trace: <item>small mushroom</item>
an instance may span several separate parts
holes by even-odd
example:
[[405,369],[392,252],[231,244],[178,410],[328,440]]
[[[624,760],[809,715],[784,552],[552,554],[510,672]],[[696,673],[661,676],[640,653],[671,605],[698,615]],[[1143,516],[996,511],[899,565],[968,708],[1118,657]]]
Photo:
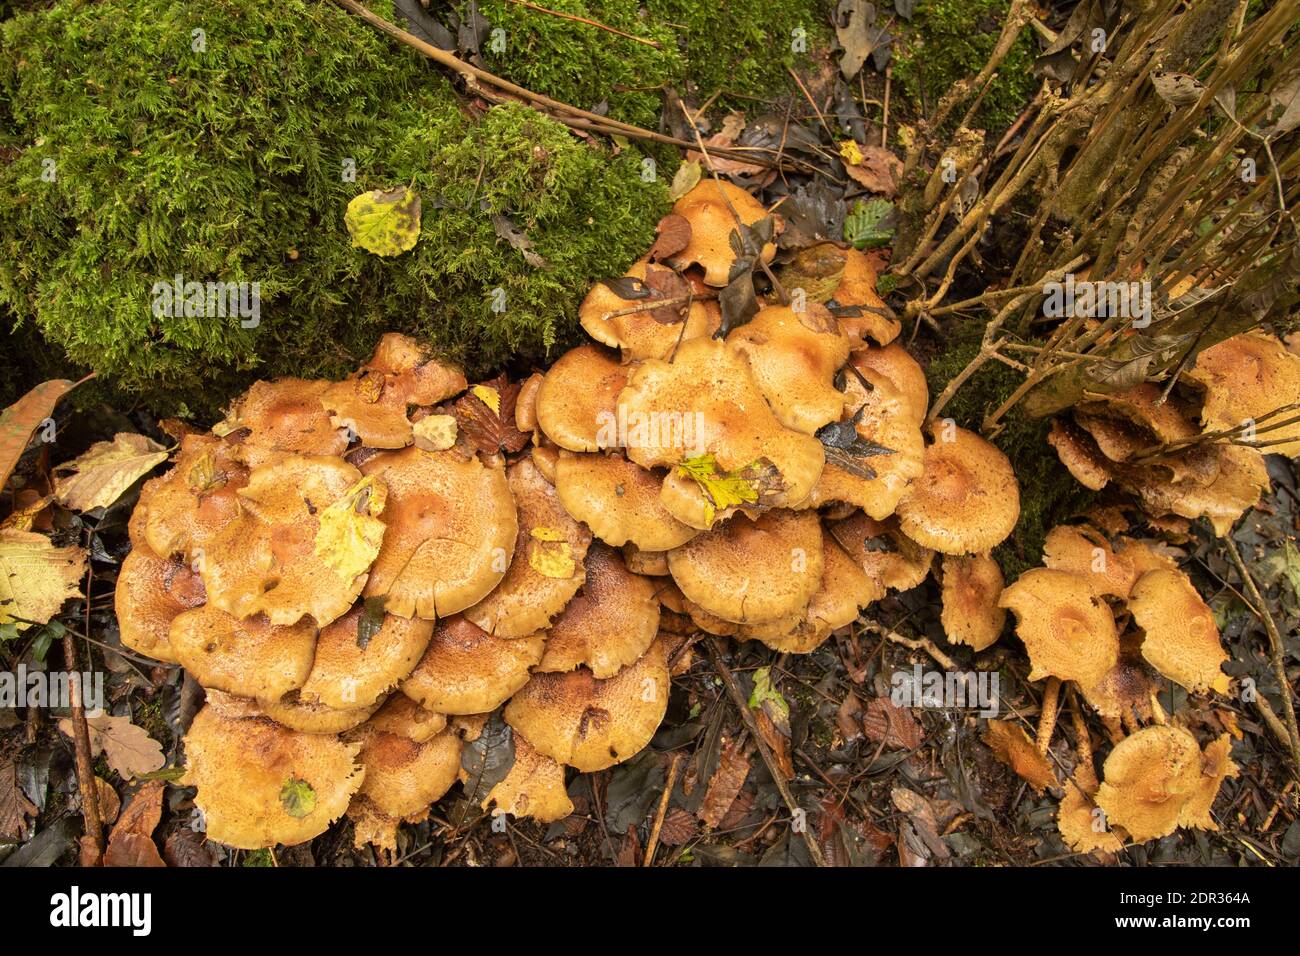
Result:
[[987,553],[969,556],[944,555],[942,562],[942,600],[941,623],[949,641],[970,646],[974,651],[982,651],[996,642],[1002,631],[1007,611],[998,604],[1005,583],[999,566]]
[[666,713],[670,684],[663,642],[657,639],[637,662],[605,680],[596,678],[586,667],[563,673],[538,673],[505,705],[504,720],[540,753],[583,772],[601,770],[631,758],[648,744]]
[[[731,183],[706,177],[674,204],[673,212],[687,220],[691,227],[690,241],[687,246],[670,259],[678,268],[698,263],[704,270],[704,282],[710,286],[721,287],[728,285],[729,272],[737,254],[731,243],[731,233],[737,230],[737,220],[747,226],[751,226],[767,216],[767,211],[753,196]],[[769,242],[761,250],[761,260],[770,264],[776,253],[775,243]]]
[[1102,781],[1095,800],[1111,822],[1124,828],[1135,842],[1143,842],[1168,835],[1176,829],[1185,806],[1194,795],[1204,799],[1200,793],[1204,760],[1196,740],[1185,730],[1171,726],[1151,726],[1128,736],[1115,747],[1105,761]]
[[364,725],[348,737],[360,744],[359,761],[365,769],[364,778],[347,814],[357,823],[354,839],[357,847],[369,842],[386,849],[395,849],[396,826],[403,820],[413,822],[424,819],[432,803],[441,798],[456,783],[460,765],[462,741],[450,728],[421,743],[401,735],[380,731]]
[[[1279,408],[1297,401],[1300,396],[1300,358],[1274,337],[1255,332],[1249,332],[1234,336],[1200,352],[1193,367],[1184,373],[1185,378],[1205,389],[1201,419],[1207,432],[1236,428],[1246,422],[1262,419]],[[1260,422],[1260,429],[1275,423],[1281,425],[1259,435],[1259,439],[1277,443],[1268,446],[1266,451],[1291,457],[1300,456],[1300,422],[1280,424],[1296,415],[1285,415]]]
[[845,550],[882,589],[906,591],[920,584],[929,574],[935,553],[911,540],[899,530],[897,519],[892,517],[881,521],[872,518],[860,511],[848,517],[827,524],[827,530]]
[[370,719],[368,725],[369,730],[402,736],[420,744],[424,743],[443,731],[449,724],[448,715],[429,710],[407,695],[399,692],[391,695]]
[[619,396],[627,381],[629,369],[619,363],[617,355],[599,346],[588,344],[574,348],[559,358],[546,373],[538,389],[536,400],[536,420],[547,438],[562,448],[577,452],[591,452],[618,446]]
[[1128,554],[1117,554],[1105,536],[1090,526],[1059,525],[1049,532],[1044,543],[1044,565],[1049,568],[1072,572],[1086,580],[1098,595],[1109,595],[1126,600],[1139,575]]
[[554,484],[561,503],[572,517],[588,526],[595,537],[613,546],[621,546],[629,542],[637,548],[652,552],[662,552],[681,545],[699,533],[698,529],[685,525],[670,514],[659,499],[663,478],[617,454],[575,454],[563,451],[557,459]]
[[565,818],[574,812],[574,806],[566,791],[564,766],[546,755],[539,753],[520,733],[514,732],[513,737],[515,760],[506,776],[490,790],[481,805],[484,810],[493,803],[499,811],[521,818],[526,817],[541,823],[550,823]]
[[986,552],[1004,540],[1014,528],[1020,513],[1019,487],[1009,461],[1000,450],[974,433],[952,426],[939,424],[933,430],[936,439],[925,451],[923,475],[915,480],[897,506],[901,531],[922,546],[947,554]]
[[1090,490],[1100,490],[1106,486],[1113,476],[1109,460],[1089,435],[1075,425],[1061,418],[1053,419],[1047,441],[1056,451],[1059,459],[1075,479]]
[[870,257],[853,247],[843,251],[843,273],[832,295],[834,302],[841,307],[839,322],[855,347],[866,344],[868,339],[880,346],[887,346],[895,340],[901,330],[901,324],[877,292],[878,276]]
[[850,362],[861,373],[873,372],[889,380],[901,397],[904,407],[910,410],[910,421],[917,426],[921,425],[928,409],[928,387],[924,371],[916,360],[897,341],[881,347],[867,346],[857,348],[852,352]]
[[438,621],[426,652],[414,670],[401,686],[402,692],[430,710],[446,714],[478,714],[492,711],[528,682],[530,669],[542,659],[544,643],[541,635],[507,639],[492,636],[460,615]]
[[1025,572],[1002,592],[998,606],[1012,610],[1017,618],[1016,630],[1031,657],[1030,681],[1048,677],[1076,681],[1085,691],[1102,680],[1119,659],[1119,640],[1112,611],[1085,579],[1073,573],[1045,568],[1036,568]]
[[255,452],[249,459],[259,465],[268,451],[310,455],[341,455],[348,445],[347,432],[332,421],[320,404],[321,396],[333,386],[329,381],[283,378],[271,382],[257,381],[233,403],[225,422],[216,429],[222,435],[240,429],[247,431],[240,444]]
[[195,802],[204,815],[207,837],[216,842],[245,850],[302,843],[324,832],[334,820],[342,816],[366,774],[355,762],[360,747],[329,735],[296,733],[266,718],[230,718],[209,703],[196,715],[184,739],[187,762],[182,784],[197,787]]
[[[627,363],[649,358],[668,360],[680,342],[712,335],[720,325],[720,314],[708,307],[713,304],[702,300],[692,301],[686,318],[675,323],[661,323],[654,318],[652,308],[646,307],[651,300],[625,300],[607,284],[602,282],[594,286],[579,306],[578,315],[581,324],[591,337],[604,345],[620,349],[622,358]],[[625,277],[645,281],[648,261],[641,259],[628,269]]]
[[194,434],[182,438],[179,454],[173,468],[163,476],[146,482],[141,491],[140,502],[144,509],[142,535],[149,549],[160,558],[178,554],[188,561],[203,550],[225,527],[239,518],[243,511],[238,492],[248,481],[249,471],[237,446],[210,435]]
[[1157,466],[1137,469],[1122,477],[1124,486],[1138,495],[1144,507],[1155,515],[1172,514],[1187,518],[1207,517],[1218,536],[1226,534],[1240,517],[1257,503],[1261,494],[1271,485],[1263,456],[1255,449],[1233,444],[1217,444],[1208,449],[1217,459],[1217,476],[1208,486],[1192,481],[1169,480]]
[[1221,646],[1219,630],[1212,613],[1182,570],[1158,569],[1143,573],[1134,586],[1128,605],[1136,623],[1145,633],[1141,648],[1142,656],[1162,674],[1194,693],[1210,690],[1227,693],[1230,680],[1220,667],[1229,658]]

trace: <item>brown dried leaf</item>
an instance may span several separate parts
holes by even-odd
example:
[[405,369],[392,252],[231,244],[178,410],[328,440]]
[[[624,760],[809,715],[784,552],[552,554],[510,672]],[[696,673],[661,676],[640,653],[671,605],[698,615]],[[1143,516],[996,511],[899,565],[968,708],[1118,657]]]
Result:
[[670,213],[661,219],[656,228],[656,239],[647,256],[651,262],[656,262],[672,257],[686,248],[689,244],[691,236],[691,228],[689,220],[677,213]]
[[147,867],[162,867],[166,866],[151,835],[161,819],[161,805],[165,784],[161,781],[148,781],[138,792],[122,813],[111,833],[103,864],[110,866]]
[[750,761],[739,739],[732,739],[725,743],[717,769],[709,781],[705,795],[697,815],[707,828],[716,828],[721,821],[739,793],[750,770]]
[[[146,731],[132,723],[129,717],[104,715],[87,718],[92,758],[104,752],[110,768],[126,779],[159,770],[165,762],[160,744],[149,736]],[[73,738],[72,720],[64,718],[58,722],[59,731]]]
[[869,145],[857,147],[862,159],[859,163],[845,163],[846,172],[863,187],[888,199],[896,195],[903,168],[903,162],[888,149],[878,146]]
[[206,844],[206,838],[189,827],[181,827],[172,831],[166,838],[163,854],[169,867],[211,867],[216,865],[211,851]]
[[999,760],[1008,766],[1040,793],[1048,787],[1056,786],[1056,778],[1051,764],[1045,756],[1039,752],[1034,742],[1020,725],[1007,721],[989,720],[983,739]]
[[57,401],[77,384],[69,380],[50,380],[36,386],[0,414],[0,488],[5,484],[32,436],[45,420],[51,416]]
[[513,453],[520,451],[529,441],[529,436],[517,428],[515,422],[515,407],[521,386],[519,382],[511,383],[503,375],[481,384],[496,391],[499,396],[499,407],[495,410],[472,388],[453,403],[451,410],[456,419],[459,432],[465,436],[476,450],[485,455],[495,455],[502,451]]
[[924,730],[909,710],[895,705],[888,698],[876,697],[869,701],[862,718],[863,728],[868,738],[875,743],[884,742],[886,746],[891,748],[913,750],[919,748],[924,739]]
[[689,811],[682,809],[674,809],[666,814],[660,833],[660,843],[666,846],[674,847],[683,845],[693,839],[698,831],[698,825],[696,819]]
[[846,696],[837,711],[836,718],[836,726],[843,740],[847,744],[863,735],[863,708],[860,700],[855,693],[850,692]]
[[26,818],[37,814],[37,807],[28,800],[17,781],[16,766],[11,760],[0,763],[0,842],[25,842],[27,838],[27,827]]
[[761,736],[772,752],[775,760],[782,774],[787,781],[794,778],[794,770],[790,753],[789,740],[775,725],[764,708],[753,710],[756,724]]

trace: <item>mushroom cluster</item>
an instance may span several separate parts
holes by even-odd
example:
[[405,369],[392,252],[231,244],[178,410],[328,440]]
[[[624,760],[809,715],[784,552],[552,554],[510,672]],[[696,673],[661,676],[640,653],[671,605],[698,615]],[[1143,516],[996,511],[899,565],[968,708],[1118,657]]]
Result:
[[483,808],[549,822],[571,813],[564,768],[590,773],[627,760],[648,744],[666,712],[671,675],[690,663],[681,630],[727,635],[797,654],[811,651],[890,590],[916,586],[940,552],[957,638],[979,647],[996,638],[1000,577],[987,552],[1011,532],[1019,513],[1018,489],[1008,460],[992,445],[945,420],[925,425],[926,383],[920,368],[895,340],[900,326],[875,292],[875,271],[864,253],[823,243],[779,267],[772,301],[734,315],[717,288],[733,285],[739,260],[767,269],[781,224],[747,193],[707,180],[679,200],[650,253],[622,277],[596,285],[579,308],[580,323],[593,339],[522,382],[469,383],[404,335],[385,335],[369,362],[341,383],[289,379],[255,384],[211,432],[185,435],[171,471],[145,484],[129,525],[133,550],[123,565],[116,599],[123,643],[139,652],[183,666],[209,693],[186,738],[187,772],[211,839],[244,849],[309,840],[344,813],[355,822],[356,842],[393,848],[399,823],[419,820],[462,777],[462,750],[497,712],[511,731],[514,762],[482,800]]
[[[1098,789],[1086,727],[1076,722],[1080,752],[1074,780],[1067,783],[1058,816],[1061,834],[1075,850],[1118,849],[1125,834],[1138,842],[1170,834],[1177,826],[1216,829],[1208,810],[1224,777],[1235,774],[1226,737],[1202,750],[1188,731],[1170,725],[1157,697],[1160,678],[1168,678],[1193,694],[1227,693],[1230,679],[1220,666],[1228,660],[1214,616],[1186,575],[1158,541],[1139,540],[1123,534],[1107,535],[1092,523],[1056,526],[1045,538],[1044,567],[1028,570],[1002,592],[998,604],[1014,613],[1017,633],[1029,654],[1031,680],[1047,680],[1037,742],[1040,753],[1047,753],[1058,712],[1057,703],[1063,687],[1072,683],[1085,703],[1099,715],[1115,748],[1104,763],[1104,780]],[[1093,826],[1099,806],[1111,828]]]
[[1053,422],[1049,439],[1065,467],[1085,486],[1097,491],[1112,482],[1135,496],[1152,516],[1206,517],[1221,536],[1253,505],[1270,485],[1263,454],[1300,456],[1300,357],[1271,335],[1248,331],[1199,352],[1194,365],[1183,373],[1171,394],[1148,382],[1109,395],[1097,395]]

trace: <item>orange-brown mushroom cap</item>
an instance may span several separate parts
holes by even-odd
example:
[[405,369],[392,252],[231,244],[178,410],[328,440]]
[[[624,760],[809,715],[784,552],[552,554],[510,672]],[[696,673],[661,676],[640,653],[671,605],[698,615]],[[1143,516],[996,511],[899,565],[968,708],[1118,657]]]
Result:
[[439,622],[427,649],[415,669],[402,685],[402,692],[430,710],[446,714],[468,715],[492,711],[528,682],[530,669],[542,659],[544,644],[542,635],[508,639],[492,636],[460,615]]
[[1185,730],[1171,726],[1152,726],[1140,730],[1121,741],[1108,756],[1104,765],[1104,779],[1096,795],[1096,801],[1111,822],[1124,828],[1135,841],[1142,842],[1168,835],[1177,828],[1182,809],[1200,786],[1204,761],[1196,740]]
[[[647,358],[668,359],[680,342],[710,335],[718,328],[718,317],[709,307],[710,303],[698,300],[692,302],[683,326],[681,322],[667,324],[656,321],[649,308],[633,312],[624,311],[647,303],[622,299],[613,289],[601,281],[592,288],[579,307],[579,321],[591,337],[604,345],[620,349],[623,361],[632,362]],[[632,264],[625,276],[645,280],[647,264],[644,259]]]
[[375,703],[412,672],[427,647],[433,631],[433,622],[426,620],[383,614],[372,634],[367,632],[369,625],[365,606],[360,604],[347,614],[321,629],[316,642],[315,655],[310,673],[299,694],[304,701],[317,702],[336,709],[365,707]]
[[333,384],[327,381],[283,378],[272,381],[257,381],[233,403],[226,421],[217,429],[222,435],[241,428],[248,431],[240,444],[258,452],[280,452],[309,455],[340,455],[348,446],[346,431],[333,422],[320,403],[321,397]]
[[[1296,402],[1300,396],[1300,355],[1293,354],[1274,337],[1254,332],[1248,332],[1231,337],[1199,353],[1194,366],[1185,376],[1205,389],[1202,421],[1207,431],[1226,430],[1263,417],[1279,408]],[[1298,416],[1284,413],[1258,423],[1261,428],[1277,423],[1281,426],[1258,435],[1259,441],[1282,442],[1267,446],[1266,452],[1294,457],[1300,454],[1300,421],[1285,426],[1279,423]]]
[[644,551],[662,552],[681,545],[700,532],[677,520],[663,505],[660,499],[662,480],[660,476],[616,454],[575,454],[562,451],[556,462],[554,486],[561,502],[571,516],[589,527],[595,537],[611,545],[621,546],[629,542]]
[[618,398],[627,381],[629,369],[619,363],[617,354],[592,343],[576,347],[557,359],[544,376],[536,396],[536,414],[538,423],[547,438],[562,448],[577,452],[591,452],[618,446]]
[[1212,610],[1204,602],[1187,576],[1181,570],[1157,569],[1143,573],[1134,586],[1128,604],[1136,624],[1146,632],[1141,648],[1143,657],[1162,674],[1195,693],[1210,690],[1226,693],[1229,688],[1229,678],[1220,667],[1229,658],[1222,646]]
[[490,790],[480,805],[485,809],[491,804],[495,804],[497,811],[517,817],[527,817],[542,823],[548,823],[565,818],[575,810],[565,788],[565,773],[563,765],[538,751],[519,733],[513,733],[515,760],[506,776]]
[[942,564],[942,601],[941,622],[949,641],[968,645],[976,651],[984,650],[997,641],[1005,622],[1006,610],[998,604],[1005,583],[999,566],[987,553],[970,556],[945,555]]
[[176,659],[203,686],[216,688],[238,696],[276,700],[291,691],[302,687],[311,671],[316,642],[316,629],[310,620],[301,620],[291,625],[273,625],[264,614],[240,619],[209,604],[179,614],[171,623],[169,641]]
[[[730,183],[705,177],[699,184],[675,202],[673,212],[688,220],[692,229],[689,244],[671,259],[674,264],[682,267],[696,263],[705,270],[704,280],[709,286],[722,287],[727,285],[729,271],[736,256],[729,237],[737,227],[737,219],[746,226],[751,226],[768,215],[766,209],[746,191]],[[767,243],[760,252],[763,262],[771,262],[776,252],[775,243]]]
[[161,559],[144,550],[133,550],[122,563],[118,576],[115,593],[115,606],[121,640],[125,646],[155,659],[169,663],[179,663],[168,639],[171,623],[178,614],[203,602],[204,596],[201,580],[187,565],[174,559]]
[[1030,681],[1052,676],[1064,680],[1075,680],[1086,690],[1102,680],[1118,660],[1119,642],[1113,615],[1109,607],[1094,591],[1086,580],[1069,572],[1035,567],[1003,590],[999,606],[1013,610],[1017,619],[1016,631],[1028,650],[1031,664]]

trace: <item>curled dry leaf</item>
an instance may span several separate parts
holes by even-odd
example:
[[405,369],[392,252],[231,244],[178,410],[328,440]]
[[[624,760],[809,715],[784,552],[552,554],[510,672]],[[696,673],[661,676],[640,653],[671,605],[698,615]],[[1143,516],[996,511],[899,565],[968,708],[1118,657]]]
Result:
[[111,505],[137,480],[168,458],[167,449],[143,435],[118,432],[112,441],[97,442],[86,452],[71,462],[58,467],[55,485],[55,497],[63,505],[77,511],[87,511]]
[[161,807],[165,784],[161,781],[149,781],[144,785],[127,806],[111,832],[104,860],[105,866],[148,867],[162,867],[166,866],[153,839],[153,833],[161,819]]

